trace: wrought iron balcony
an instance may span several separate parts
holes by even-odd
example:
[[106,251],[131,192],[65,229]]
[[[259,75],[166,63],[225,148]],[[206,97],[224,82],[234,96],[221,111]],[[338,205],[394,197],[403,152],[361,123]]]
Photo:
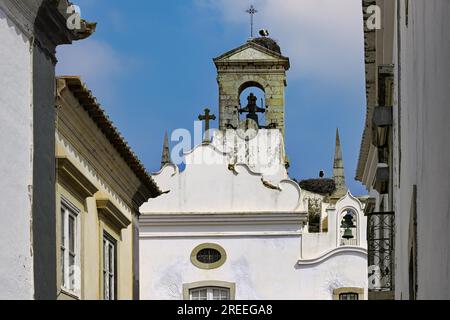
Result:
[[376,293],[394,293],[394,232],[395,216],[394,212],[371,212],[366,214],[368,219],[368,233],[367,231],[368,242],[369,292]]

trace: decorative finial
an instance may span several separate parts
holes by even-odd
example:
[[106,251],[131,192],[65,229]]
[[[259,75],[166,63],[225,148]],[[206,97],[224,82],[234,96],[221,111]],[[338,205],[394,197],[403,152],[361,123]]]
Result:
[[337,129],[336,134],[336,140],[335,151],[333,171],[333,178],[335,182],[336,186],[336,190],[334,196],[338,198],[343,197],[347,193],[348,189],[346,185],[345,176],[344,166],[342,154],[341,144],[339,132],[339,129]]
[[162,156],[161,161],[161,168],[162,168],[166,165],[171,163],[170,154],[169,143],[168,134],[166,130],[165,134],[163,146]]
[[250,15],[251,21],[251,38],[253,38],[254,19],[254,15],[259,12],[258,11],[257,9],[256,11],[256,9],[252,4],[249,9],[245,11]]

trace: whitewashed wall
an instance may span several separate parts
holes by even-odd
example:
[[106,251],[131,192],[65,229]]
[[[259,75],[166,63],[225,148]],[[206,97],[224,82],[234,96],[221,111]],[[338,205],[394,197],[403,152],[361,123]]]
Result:
[[409,15],[409,27],[405,23],[405,5],[399,8],[401,18],[399,22],[401,38],[400,56],[396,60],[397,70],[401,73],[396,77],[400,87],[400,99],[395,103],[394,117],[395,133],[394,144],[396,159],[394,186],[396,220],[396,299],[407,299],[409,295],[408,271],[409,259],[409,230],[413,199],[413,186],[417,184],[418,244],[418,299],[450,299],[450,146],[449,142],[450,130],[450,0],[415,0],[410,2]]
[[0,211],[1,222],[0,231],[0,299],[32,299],[34,294],[33,287],[33,260],[31,247],[32,187],[33,174],[32,170],[33,138],[33,117],[31,85],[32,81],[32,70],[29,40],[15,26],[0,8],[0,149],[2,153],[0,160],[0,197],[2,204]]
[[[211,145],[200,145],[186,156],[186,169],[180,173],[177,167],[170,165],[164,167],[162,171],[152,177],[163,192],[171,191],[148,202],[142,206],[140,212],[145,213],[176,212],[244,212],[267,211],[295,211],[299,212],[306,211],[301,200],[299,185],[290,179],[268,180],[263,174],[253,171],[245,164],[238,164],[230,168],[228,164],[228,156]],[[286,171],[283,166],[279,169]],[[263,181],[270,184],[265,186]]]
[[[287,176],[282,172],[267,179],[263,174],[252,171],[247,165],[238,163],[230,168],[228,160],[234,158],[220,152],[213,145],[200,145],[186,156],[187,167],[181,174],[174,166],[168,165],[161,172],[154,175],[155,180],[165,194],[155,199],[151,199],[140,208],[140,298],[145,299],[183,299],[183,284],[205,281],[220,281],[236,283],[236,299],[333,299],[333,289],[345,287],[358,287],[367,291],[367,254],[365,245],[365,223],[360,202],[350,194],[328,210],[328,215],[334,217],[328,227],[333,231],[319,236],[321,241],[307,234],[302,244],[302,234],[307,216],[301,190],[296,182],[281,178]],[[220,269],[206,271],[199,269],[192,264],[190,259],[192,251],[200,244],[213,243],[223,247],[227,255],[227,262]],[[345,208],[354,208],[360,220],[359,247],[339,247],[337,238],[338,216]]]
[[356,221],[354,221],[357,227],[354,231],[354,246],[367,249],[367,219],[364,214],[364,208],[361,202],[349,192],[334,205],[326,204],[326,215],[328,218],[328,232],[314,233],[303,233],[302,252],[302,259],[313,259],[324,255],[337,248],[341,247],[341,224],[343,217],[349,209],[356,214]]
[[[319,263],[304,265],[297,265],[300,255],[300,237],[261,237],[255,238],[242,236],[233,238],[183,238],[164,238],[143,240],[140,244],[140,280],[141,284],[140,297],[145,300],[163,299],[182,300],[182,285],[194,282],[211,280],[236,283],[236,299],[240,300],[251,299],[309,299],[332,300],[333,289],[345,287],[367,288],[367,266],[366,256],[361,253],[341,253]],[[221,245],[226,251],[228,257],[226,263],[219,269],[207,271],[196,268],[190,261],[190,255],[193,249],[203,243],[213,243]]]

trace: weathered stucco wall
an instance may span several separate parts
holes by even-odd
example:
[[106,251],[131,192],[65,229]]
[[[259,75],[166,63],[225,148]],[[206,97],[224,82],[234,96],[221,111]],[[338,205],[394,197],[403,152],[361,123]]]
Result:
[[33,282],[33,253],[31,248],[32,234],[31,230],[32,216],[32,199],[33,161],[33,114],[31,93],[32,83],[32,70],[30,52],[30,43],[0,9],[0,63],[0,149],[2,153],[0,160],[0,199],[3,205],[0,211],[1,220],[0,229],[0,299],[32,299],[34,295]]
[[[361,203],[349,193],[327,212],[332,217],[329,228],[334,228],[333,232],[320,235],[320,241],[314,236],[303,238],[302,232],[308,216],[299,183],[285,179],[285,174],[274,175],[270,181],[262,174],[254,171],[244,164],[229,162],[231,158],[216,149],[214,143],[200,145],[186,156],[186,169],[181,173],[172,165],[165,166],[160,173],[154,175],[155,180],[165,194],[144,204],[140,210],[140,299],[183,299],[183,285],[207,281],[234,283],[236,288],[236,299],[333,299],[333,288],[356,287],[367,292],[367,260],[365,236],[366,226]],[[217,269],[205,271],[196,267],[191,261],[191,253],[196,247],[206,243],[218,244],[225,250],[227,257],[225,264]],[[341,246],[336,229],[340,229],[340,217],[343,210],[353,207],[358,214],[358,245]],[[271,150],[259,150],[265,154]]]
[[395,154],[397,154],[397,175],[395,179],[395,190],[396,232],[396,292],[397,298],[407,299],[409,295],[409,255],[410,251],[409,240],[410,218],[414,209],[413,186],[417,185],[417,211],[418,257],[417,261],[418,271],[418,299],[450,299],[450,174],[450,150],[449,146],[450,128],[450,18],[450,2],[446,0],[427,1],[423,0],[410,1],[409,9],[408,26],[406,24],[406,9],[403,3],[399,9],[400,15],[399,23],[401,39],[400,56],[396,64],[400,66],[399,72],[400,102],[396,103],[394,113],[395,117],[396,132],[401,132],[394,139]]
[[[141,299],[148,300],[160,299],[177,300],[183,300],[182,285],[202,281],[220,281],[236,283],[236,300],[307,299],[316,299],[331,300],[333,289],[345,287],[367,288],[367,279],[366,256],[359,254],[339,254],[321,263],[305,266],[297,265],[300,255],[300,237],[273,237],[267,236],[255,238],[249,237],[195,239],[151,239],[141,242],[141,289],[140,293]],[[190,255],[193,249],[203,243],[215,243],[223,247],[227,253],[227,261],[221,268],[214,270],[202,270],[195,267],[190,260]]]
[[[160,173],[154,175],[154,180],[163,192],[170,190],[171,191],[147,202],[140,209],[141,213],[180,212],[267,212],[275,211],[280,212],[304,212],[300,198],[300,189],[297,183],[288,179],[268,180],[263,174],[254,172],[245,164],[228,165],[228,156],[210,144],[196,147],[193,151],[186,155],[186,169],[180,173],[178,169],[172,165],[165,166]],[[283,166],[277,165],[280,170],[286,170]],[[275,176],[286,176],[286,174],[280,174]],[[195,186],[195,190],[191,186]]]

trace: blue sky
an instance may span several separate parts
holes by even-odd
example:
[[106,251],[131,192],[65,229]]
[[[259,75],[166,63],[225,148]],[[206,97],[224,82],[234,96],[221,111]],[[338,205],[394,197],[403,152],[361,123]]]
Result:
[[354,179],[365,115],[365,97],[363,51],[362,11],[360,0],[161,0],[155,1],[133,0],[76,0],[84,19],[98,22],[96,33],[89,39],[58,49],[57,74],[62,75],[80,75],[150,172],[158,171],[164,132],[182,128],[193,130],[193,122],[204,108],[209,107],[218,116],[218,91],[213,58],[244,43],[249,36],[249,17],[244,11],[253,3],[259,11],[255,18],[255,29],[268,29],[281,46],[283,54],[290,57],[292,67],[288,74],[288,86],[286,91],[287,151],[291,161],[290,176],[297,179],[316,178],[322,168],[328,175],[332,174],[335,135],[336,127],[340,129],[348,186],[355,195],[365,194],[364,188]]

